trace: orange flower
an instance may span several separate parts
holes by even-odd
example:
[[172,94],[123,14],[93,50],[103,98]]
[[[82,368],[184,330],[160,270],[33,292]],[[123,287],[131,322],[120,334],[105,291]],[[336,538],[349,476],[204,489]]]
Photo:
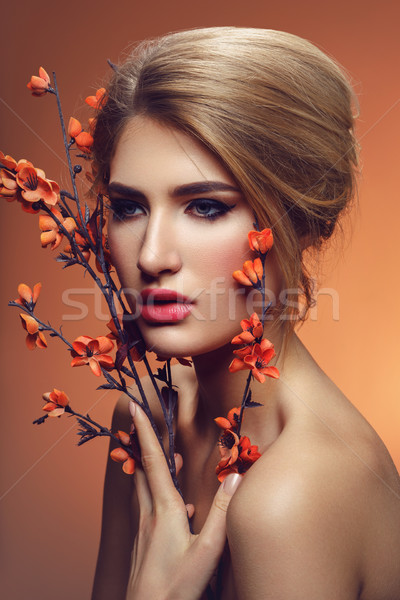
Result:
[[110,456],[112,460],[116,462],[123,463],[123,468],[122,466],[123,471],[127,474],[133,474],[135,470],[135,462],[133,458],[129,455],[127,451],[120,447],[118,447],[110,452]]
[[249,344],[244,347],[233,351],[233,354],[237,355],[238,357],[242,359],[246,356],[252,353],[252,345]]
[[101,376],[101,367],[107,370],[112,370],[114,367],[114,361],[107,353],[113,349],[114,345],[112,341],[105,336],[101,336],[94,338],[87,336],[79,336],[72,344],[73,349],[71,352],[73,359],[71,362],[71,367],[89,365],[93,373],[97,376]]
[[116,434],[116,436],[123,445],[128,446],[130,445],[130,435],[123,431],[119,430],[118,431]]
[[216,473],[220,482],[222,482],[229,474],[234,473],[244,474],[261,455],[258,451],[258,446],[254,445],[251,445],[249,438],[245,436],[240,438],[240,440],[237,446],[238,456],[234,461],[232,458],[225,458],[223,455],[220,446],[220,451],[222,457],[216,468]]
[[37,205],[37,204],[26,201],[22,198],[21,199],[17,198],[21,205],[22,210],[27,213],[36,215],[40,210],[40,206]]
[[260,287],[263,274],[263,268],[261,260],[257,257],[254,261],[248,260],[243,265],[243,270],[238,270],[233,273],[233,277],[239,284],[247,286]]
[[0,151],[0,162],[3,167],[7,169],[14,170],[16,169],[17,164],[16,160],[12,157],[8,155],[4,155],[4,153]]
[[[17,164],[12,157],[5,157],[11,165],[11,161],[13,161],[11,170],[5,168],[0,170],[0,197],[4,198],[9,202],[16,200],[21,203],[21,206],[24,211],[32,214],[37,214],[41,208],[36,204],[41,198],[41,192],[45,201],[50,205],[54,204],[58,201],[59,187],[57,183],[45,178],[45,173],[40,169],[35,169],[32,163],[24,159],[19,160]],[[32,185],[35,189],[32,192]]]
[[[100,233],[100,216],[96,207],[86,224],[87,235],[85,231],[85,234],[79,214],[75,218],[79,229],[75,232],[75,241],[82,253],[85,260],[89,261],[91,249],[90,240],[97,249]],[[103,248],[103,254],[106,267],[109,269],[111,265],[111,255],[107,246],[107,240],[105,235],[101,232],[101,241]],[[96,255],[96,268],[101,273],[103,272],[98,259]],[[69,243],[65,248],[65,252],[71,253],[72,249]],[[102,225],[104,229],[106,223],[106,220],[103,216]]]
[[272,366],[268,368],[268,364],[275,355],[274,346],[269,340],[263,339],[260,344],[255,343],[251,350],[250,349],[245,349],[245,355],[242,355],[242,358],[235,358],[229,366],[229,372],[236,372],[245,369],[249,369],[252,371],[252,375],[262,384],[265,380],[265,375],[275,378],[279,378],[279,372],[277,368]]
[[[18,172],[22,169],[29,166],[29,167],[33,167],[34,165],[29,161],[25,159],[20,159],[18,162],[15,170]],[[42,170],[41,173],[43,173],[43,177],[44,175],[43,171]]]
[[[79,233],[75,232],[75,241],[77,245],[81,251],[84,258],[88,263],[90,257],[91,247],[89,241]],[[111,265],[111,255],[108,249],[105,247],[106,243],[106,237],[102,233],[103,252],[104,260],[107,268],[109,269]],[[101,273],[103,273],[99,260],[96,255],[96,269]],[[72,248],[69,243],[64,250],[68,253],[72,253]],[[89,234],[95,245],[96,245],[96,241],[93,237],[89,228],[88,227]]]
[[238,472],[237,467],[238,467],[237,462],[239,455],[239,438],[235,433],[227,429],[222,435],[219,442],[219,447],[221,458],[216,468],[216,474],[218,475],[218,479],[222,482],[227,475],[232,472]]
[[97,90],[95,95],[93,95],[86,97],[85,102],[90,106],[98,110],[100,110],[104,105],[106,101],[106,90],[105,88],[101,88]]
[[45,179],[45,172],[30,165],[23,165],[17,174],[16,179],[17,184],[22,189],[21,193],[24,200],[33,203],[43,199],[45,203],[53,206],[58,203],[60,189],[57,183],[51,180]]
[[[41,244],[43,248],[50,245],[52,250],[56,249],[61,243],[64,234],[59,230],[59,226],[49,214],[39,216],[39,227],[42,232],[41,235]],[[51,208],[51,212],[61,223],[66,230],[70,233],[78,226],[76,222],[71,216],[64,219],[60,211],[54,207]]]
[[18,287],[19,298],[14,301],[21,305],[26,307],[32,311],[38,299],[41,290],[42,284],[38,283],[34,285],[33,292],[29,286],[21,283]]
[[[110,452],[110,458],[116,462],[123,463],[123,471],[127,474],[133,474],[135,470],[135,460],[129,455],[127,451],[120,447],[118,447]],[[123,431],[118,430],[116,436],[124,446],[130,446],[131,440],[129,435]]]
[[[0,174],[0,197],[4,198],[9,202],[16,201],[20,202],[24,211],[29,213],[36,214],[40,211],[40,207],[36,208],[35,204],[27,201],[21,195],[22,190],[17,181],[17,174],[14,173],[6,169],[1,169]],[[33,167],[33,165],[24,159],[19,161],[15,169],[17,173],[24,167],[29,165]]]
[[46,403],[44,407],[43,405],[43,410],[47,412],[49,417],[56,417],[60,416],[65,412],[65,408],[69,403],[69,399],[64,392],[54,388],[52,392],[48,392],[42,395]]
[[228,413],[227,418],[223,417],[219,417],[214,420],[218,426],[224,430],[237,428],[238,423],[237,419],[239,418],[240,412],[240,407],[236,407],[231,409]]
[[250,249],[258,252],[261,254],[265,254],[269,251],[273,244],[273,235],[271,229],[268,228],[261,231],[255,231],[253,230],[248,233],[248,237]]
[[17,199],[21,198],[21,191],[16,181],[16,175],[13,173],[5,169],[0,169],[0,196],[4,198],[9,202],[13,201]]
[[[216,470],[217,475],[220,475],[226,468],[231,472],[238,472],[232,470],[239,456],[239,438],[236,432],[238,424],[235,418],[239,416],[240,408],[234,408],[229,411],[227,418],[221,417],[214,419],[217,425],[224,430],[219,439],[219,447],[221,458]],[[220,481],[227,475],[223,474],[223,477]]]
[[49,91],[50,87],[50,78],[44,68],[40,67],[39,70],[39,76],[32,76],[30,82],[26,85],[31,91],[34,96],[41,96],[45,94]]
[[232,339],[232,344],[248,344],[253,342],[257,338],[261,337],[263,333],[263,326],[257,314],[258,313],[253,313],[250,318],[250,320],[246,319],[242,320],[241,325],[243,332],[237,336]]
[[[76,231],[74,239],[77,245],[82,253],[85,260],[89,262],[91,248],[89,240],[83,235],[79,231],[83,231],[82,223],[79,214],[75,218],[78,227],[78,231]],[[97,229],[94,230],[92,224],[92,216],[86,225],[87,231],[90,239],[96,247],[96,243]],[[72,249],[69,243],[65,248],[65,252],[71,253]]]
[[[90,255],[90,245],[88,241],[81,235],[79,233],[75,232],[75,236],[74,238],[77,245],[81,251],[81,252],[83,256],[86,261],[89,261]],[[68,253],[72,253],[72,248],[70,244],[68,243],[64,250]]]
[[258,447],[251,444],[249,438],[245,436],[238,438],[238,420],[241,409],[237,407],[230,410],[226,418],[220,417],[214,419],[218,426],[224,430],[219,440],[219,447],[221,459],[216,468],[216,473],[221,483],[229,473],[245,473],[250,467],[261,455],[258,451]]
[[32,316],[22,313],[20,313],[21,322],[23,327],[27,332],[26,343],[28,349],[33,350],[36,346],[43,349],[47,347],[47,343],[43,333],[39,328],[39,324]]
[[254,445],[251,445],[250,439],[246,436],[243,436],[240,440],[240,451],[239,458],[244,464],[249,463],[249,465],[248,468],[262,455],[258,451],[258,446]]
[[69,121],[68,128],[68,134],[71,138],[75,138],[81,133],[83,129],[81,124],[78,120],[71,116]]
[[78,120],[73,117],[71,117],[69,121],[68,130],[68,135],[73,138],[77,146],[81,151],[85,153],[90,154],[93,141],[93,137],[88,133],[84,131],[82,125]]

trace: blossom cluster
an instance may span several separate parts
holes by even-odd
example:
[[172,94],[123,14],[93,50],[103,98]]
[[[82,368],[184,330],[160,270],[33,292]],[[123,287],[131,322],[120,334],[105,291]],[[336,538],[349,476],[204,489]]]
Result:
[[245,261],[243,269],[234,272],[233,277],[240,284],[258,289],[262,293],[263,301],[263,309],[262,322],[255,312],[247,319],[241,320],[242,333],[234,337],[231,343],[235,345],[243,345],[233,353],[239,357],[234,359],[229,367],[230,372],[236,372],[243,369],[249,369],[256,380],[263,383],[266,376],[278,378],[279,372],[277,367],[267,365],[275,355],[274,346],[268,339],[262,338],[263,332],[263,321],[265,317],[265,258],[273,243],[273,236],[270,228],[266,228],[262,232],[253,230],[248,233],[248,237],[250,249],[260,254],[254,261]]
[[4,154],[0,151],[0,162],[2,167],[0,171],[0,197],[4,198],[9,202],[17,200],[25,212],[36,214],[40,209],[38,202],[42,200],[47,206],[53,207],[58,203],[60,196],[60,190],[59,186],[56,182],[46,178],[45,172],[39,168],[35,168],[31,162],[25,159],[21,159],[17,161],[12,157]]
[[263,304],[261,321],[257,313],[253,313],[249,319],[242,319],[241,324],[242,332],[233,338],[231,344],[242,346],[232,352],[237,356],[232,361],[228,370],[233,373],[242,370],[250,369],[241,407],[230,409],[227,418],[219,417],[215,419],[216,424],[224,430],[219,439],[219,446],[221,459],[216,468],[216,473],[220,482],[231,473],[245,473],[261,455],[258,451],[258,446],[252,445],[248,436],[240,436],[240,432],[244,410],[246,408],[260,406],[251,400],[250,383],[252,377],[262,384],[267,376],[273,378],[279,378],[279,372],[277,367],[268,365],[275,356],[274,344],[263,336],[264,328],[263,324],[268,307],[265,307],[265,268],[266,256],[273,245],[273,236],[270,227],[261,231],[253,230],[248,233],[249,248],[258,254],[257,259],[245,261],[242,269],[234,272],[233,277],[239,284],[259,290],[262,296]]
[[[111,318],[107,325],[108,331],[96,337],[81,335],[70,343],[61,332],[40,319],[35,312],[42,285],[38,283],[31,289],[26,283],[18,286],[18,298],[8,304],[20,308],[21,325],[26,332],[26,344],[29,349],[46,349],[49,345],[44,333],[59,339],[67,345],[71,358],[70,367],[88,366],[96,377],[104,376],[106,382],[97,389],[114,389],[125,394],[133,401],[139,403],[153,424],[176,486],[179,490],[174,462],[173,431],[173,416],[178,396],[171,379],[170,360],[156,356],[166,364],[153,375],[147,360],[145,344],[112,276],[112,262],[104,230],[106,219],[103,210],[103,191],[98,188],[96,206],[92,211],[80,202],[76,186],[76,175],[83,170],[79,164],[72,165],[71,151],[79,151],[73,156],[90,162],[97,115],[107,101],[106,89],[100,88],[85,101],[96,112],[85,129],[77,118],[71,116],[67,128],[61,111],[56,78],[53,72],[53,84],[45,69],[40,67],[38,76],[32,76],[27,86],[33,95],[39,97],[51,94],[56,95],[73,192],[62,190],[56,182],[47,178],[45,172],[25,159],[17,160],[0,152],[0,196],[9,202],[17,201],[26,213],[39,214],[40,243],[43,248],[58,249],[63,241],[67,243],[56,260],[62,263],[64,268],[74,265],[81,265],[100,287],[108,306]],[[273,237],[270,229],[250,231],[248,235],[250,249],[257,254],[257,258],[245,262],[242,269],[234,272],[233,277],[241,285],[252,287],[262,293],[263,303],[261,318],[255,313],[240,322],[242,330],[231,342],[240,347],[234,350],[235,357],[229,367],[231,373],[248,369],[249,373],[241,407],[230,409],[228,416],[215,419],[217,425],[223,430],[219,442],[221,458],[216,470],[220,482],[231,472],[244,473],[260,456],[257,446],[240,433],[244,410],[259,405],[251,400],[250,381],[254,379],[261,383],[268,377],[279,378],[278,368],[269,364],[275,355],[273,343],[263,337],[265,314],[265,259],[273,244]],[[121,430],[114,433],[96,422],[88,415],[82,415],[74,411],[65,392],[54,387],[51,392],[43,393],[43,415],[33,423],[41,424],[49,417],[61,417],[64,413],[76,417],[80,427],[78,431],[80,445],[100,436],[108,436],[118,445],[110,454],[112,460],[121,464],[124,473],[133,474],[140,461],[140,449],[133,429],[129,434]],[[169,457],[165,451],[134,364],[139,361],[144,361],[160,402],[170,439]],[[134,379],[141,399],[133,396],[125,377]],[[191,361],[179,357],[180,363],[191,367]],[[92,171],[85,175],[94,184],[93,164]],[[94,256],[95,270],[90,263],[90,256]],[[165,384],[160,391],[156,380]]]
[[216,468],[216,472],[219,481],[223,481],[228,474],[235,473],[244,474],[261,455],[258,451],[258,447],[251,444],[250,439],[246,436],[239,437],[238,431],[239,429],[239,421],[241,409],[239,408],[232,408],[228,413],[227,418],[219,417],[215,419],[216,424],[223,430],[219,440],[219,446],[221,457],[220,461]]
[[[75,158],[90,159],[96,116],[89,119],[87,131],[76,118],[71,117],[66,128],[61,110],[55,75],[53,84],[45,69],[40,67],[38,76],[32,76],[27,86],[33,96],[41,97],[51,93],[57,97],[60,120],[63,132],[67,131],[64,141],[73,189],[73,193],[61,189],[57,182],[47,178],[45,172],[26,159],[16,160],[0,151],[0,196],[9,202],[17,201],[25,212],[39,215],[40,244],[43,248],[58,249],[63,241],[67,243],[56,259],[65,267],[80,265],[88,272],[100,287],[107,300],[111,317],[107,332],[96,337],[81,335],[70,343],[61,332],[37,317],[36,307],[42,287],[40,282],[31,289],[26,283],[18,286],[18,297],[9,304],[20,308],[21,325],[26,332],[26,346],[31,350],[36,348],[45,349],[49,346],[45,335],[58,338],[66,344],[70,353],[72,367],[89,366],[92,373],[98,377],[103,375],[107,382],[99,388],[114,389],[127,393],[128,389],[123,374],[137,378],[134,362],[145,359],[145,349],[139,345],[138,331],[125,318],[128,312],[121,301],[123,313],[117,313],[114,297],[118,289],[111,276],[111,259],[104,230],[106,219],[103,213],[102,196],[98,195],[95,208],[91,211],[87,205],[80,202],[75,182],[76,175],[83,170],[79,164],[72,165],[71,154],[75,150]],[[81,444],[99,435],[107,435],[120,445],[117,449],[120,455],[128,453],[123,463],[125,472],[132,472],[133,451],[131,442],[127,444],[127,437],[111,431],[95,422],[87,415],[81,415],[72,409],[68,395],[55,387],[51,392],[44,393],[44,415],[34,422],[41,425],[48,417],[59,417],[65,413],[76,417],[81,428],[78,432]],[[94,95],[86,97],[86,103],[96,111],[100,110],[106,101],[105,88],[100,88]],[[88,262],[93,254],[97,272],[105,277],[102,281]],[[93,182],[93,166],[92,172],[86,176]],[[111,356],[116,344],[116,357]],[[113,378],[112,371],[117,371],[118,375]]]

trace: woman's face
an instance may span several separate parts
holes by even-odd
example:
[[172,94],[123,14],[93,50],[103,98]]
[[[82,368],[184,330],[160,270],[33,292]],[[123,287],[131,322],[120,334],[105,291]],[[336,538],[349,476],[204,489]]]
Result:
[[247,232],[253,228],[254,216],[235,182],[216,157],[194,138],[144,117],[135,117],[127,125],[118,142],[110,167],[109,197],[112,211],[109,223],[109,240],[113,261],[132,312],[138,316],[138,323],[148,349],[165,356],[194,356],[209,352],[229,343],[241,331],[240,321],[256,309],[260,314],[260,299],[254,292],[239,285],[232,278],[233,271],[242,268],[243,261],[256,256],[249,250]]

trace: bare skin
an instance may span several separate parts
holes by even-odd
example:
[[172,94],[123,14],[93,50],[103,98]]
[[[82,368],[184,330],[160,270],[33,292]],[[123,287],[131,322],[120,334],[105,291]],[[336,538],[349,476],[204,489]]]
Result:
[[[232,374],[227,370],[233,356],[230,340],[240,332],[240,320],[253,311],[231,275],[246,259],[255,258],[248,249],[247,232],[253,227],[254,213],[232,177],[214,155],[192,137],[139,115],[128,123],[117,144],[110,167],[109,193],[113,216],[109,221],[109,240],[113,261],[133,314],[138,291],[161,288],[183,293],[193,304],[191,314],[178,322],[152,322],[141,312],[136,318],[147,348],[165,356],[193,356],[193,368],[174,366],[174,383],[180,387],[176,431],[176,450],[183,459],[179,475],[184,501],[180,498],[171,482],[154,435],[138,410],[133,419],[146,461],[132,479],[123,473],[120,466],[109,461],[105,483],[103,532],[92,600],[196,600],[203,599],[208,579],[215,588],[213,573],[223,554],[222,600],[395,600],[400,598],[400,487],[398,474],[380,438],[317,364],[295,334],[283,345],[283,320],[273,329],[270,320],[265,323],[264,336],[273,342],[278,353],[275,364],[281,372],[281,379],[252,384],[253,399],[263,406],[246,410],[242,431],[263,454],[244,477],[233,497],[220,488],[214,471],[220,457],[217,445],[219,431],[213,420],[239,405],[247,376],[245,370]],[[277,298],[283,286],[274,247],[266,260],[266,288]],[[115,409],[113,429],[129,430],[131,421],[127,400],[122,398]],[[148,378],[143,381],[156,420],[163,422]],[[194,536],[188,528],[186,503],[193,505],[189,508]]]
[[[226,521],[228,549],[224,554],[223,600],[283,599],[394,600],[400,598],[400,493],[399,476],[383,443],[367,422],[319,367],[295,334],[289,342],[285,357],[278,357],[281,380],[269,380],[264,384],[253,383],[254,399],[263,401],[263,407],[247,410],[242,431],[260,448],[262,456],[244,477],[228,508]],[[239,391],[247,373],[228,374],[222,368],[232,350],[228,349],[195,359],[195,370],[178,365],[173,368],[174,380],[179,387],[179,406],[177,424],[177,451],[184,457],[179,477],[185,501],[195,506],[192,527],[196,534],[202,530],[219,485],[213,472],[220,456],[216,445],[218,433],[212,417],[226,415],[231,381]],[[110,461],[107,469],[102,537],[93,600],[136,598],[126,592],[131,566],[131,553],[139,521],[139,507],[133,479],[122,473],[120,466]],[[116,408],[113,427],[127,430],[131,422],[126,399],[121,399]],[[151,396],[151,385],[146,377],[144,382],[147,393]],[[197,569],[193,569],[192,580],[196,580]]]

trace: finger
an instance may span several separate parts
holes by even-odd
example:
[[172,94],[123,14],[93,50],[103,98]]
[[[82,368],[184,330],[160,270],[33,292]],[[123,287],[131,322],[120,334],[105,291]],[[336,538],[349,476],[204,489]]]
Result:
[[181,454],[175,453],[174,456],[176,472],[176,475],[178,475],[183,465],[183,459]]
[[215,551],[215,555],[219,556],[224,547],[226,536],[226,516],[229,504],[233,495],[240,484],[242,480],[242,476],[238,474],[231,474],[227,476],[215,495],[211,508],[201,532],[199,535],[199,542],[205,542],[208,547],[212,547]]
[[193,516],[195,511],[195,506],[192,504],[185,504],[186,508],[188,517],[190,520]]
[[151,493],[148,484],[146,476],[143,470],[139,467],[137,467],[134,474],[135,480],[135,487],[139,505],[140,515],[142,517],[151,514],[153,509],[153,503]]
[[153,428],[148,418],[142,409],[136,404],[130,402],[130,409],[138,437],[141,453],[141,463],[146,476],[153,502],[153,506],[172,506],[173,501],[180,501],[184,510],[184,507],[179,494],[174,487],[165,457]]
[[[150,489],[148,485],[146,476],[141,468],[137,466],[134,476],[136,480],[136,490],[139,502],[140,512],[142,515],[151,513],[153,508],[153,504]],[[183,465],[183,459],[181,455],[175,452],[174,457],[175,461],[176,473],[178,475]],[[191,507],[188,512],[189,518],[193,517],[194,511],[194,505],[186,505]]]

